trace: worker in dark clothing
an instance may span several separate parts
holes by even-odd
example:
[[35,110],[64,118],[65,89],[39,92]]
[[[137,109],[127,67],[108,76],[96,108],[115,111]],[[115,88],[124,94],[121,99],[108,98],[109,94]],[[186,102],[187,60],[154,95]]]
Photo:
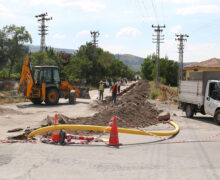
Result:
[[115,83],[112,88],[112,99],[114,103],[115,105],[116,103],[117,94],[118,90],[118,86],[117,83]]

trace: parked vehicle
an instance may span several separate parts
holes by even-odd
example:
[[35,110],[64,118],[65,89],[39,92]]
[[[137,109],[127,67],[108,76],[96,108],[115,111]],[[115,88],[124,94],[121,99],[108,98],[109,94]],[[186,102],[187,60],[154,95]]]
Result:
[[179,92],[179,108],[180,108],[184,111],[185,111],[187,117],[189,118],[193,117],[197,113],[208,114],[214,117],[214,121],[219,125],[220,125],[220,71],[206,71],[202,72],[190,72],[190,80],[188,81],[180,81]]

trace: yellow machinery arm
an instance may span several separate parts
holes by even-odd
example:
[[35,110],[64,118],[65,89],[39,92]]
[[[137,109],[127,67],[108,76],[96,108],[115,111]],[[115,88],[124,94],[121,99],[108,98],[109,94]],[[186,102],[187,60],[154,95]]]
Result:
[[23,66],[22,67],[22,71],[19,85],[17,89],[18,93],[20,91],[22,86],[24,86],[24,93],[25,91],[24,95],[28,98],[30,97],[32,92],[32,88],[34,84],[33,78],[31,72],[30,65],[30,61],[29,57],[25,57]]
[[46,93],[45,90],[46,84],[44,83],[42,83],[42,88],[41,93],[39,88],[35,88],[35,86],[31,71],[30,60],[30,58],[29,57],[25,57],[23,66],[22,67],[22,71],[19,85],[17,89],[18,92],[22,90],[24,93],[25,98],[40,98],[41,100],[45,100]]

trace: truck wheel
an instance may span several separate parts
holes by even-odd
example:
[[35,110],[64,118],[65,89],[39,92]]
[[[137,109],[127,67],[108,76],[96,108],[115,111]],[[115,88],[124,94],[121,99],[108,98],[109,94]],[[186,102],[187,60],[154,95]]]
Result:
[[220,109],[219,109],[217,110],[216,110],[214,118],[215,123],[218,125],[220,125]]
[[33,98],[31,99],[30,99],[33,104],[41,104],[42,102],[42,100],[38,98]]
[[57,89],[51,88],[53,89],[49,89],[46,94],[46,98],[45,103],[49,105],[56,105],[58,103],[59,99],[59,94]]
[[71,92],[70,91],[69,100],[69,104],[75,104],[76,102],[76,100],[75,93]]
[[189,104],[187,105],[186,106],[186,111],[185,109],[186,115],[187,118],[192,118],[194,114],[194,112],[191,105]]

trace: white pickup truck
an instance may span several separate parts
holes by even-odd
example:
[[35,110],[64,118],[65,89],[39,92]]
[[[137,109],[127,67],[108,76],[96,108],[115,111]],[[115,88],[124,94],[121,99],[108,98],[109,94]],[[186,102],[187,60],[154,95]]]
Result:
[[205,71],[203,72],[191,72],[190,75],[190,80],[186,81],[180,81],[178,98],[179,100],[179,108],[184,109],[182,110],[186,112],[186,117],[190,118],[198,112],[204,114],[208,114],[214,117],[215,122],[219,125],[220,125],[220,71]]

